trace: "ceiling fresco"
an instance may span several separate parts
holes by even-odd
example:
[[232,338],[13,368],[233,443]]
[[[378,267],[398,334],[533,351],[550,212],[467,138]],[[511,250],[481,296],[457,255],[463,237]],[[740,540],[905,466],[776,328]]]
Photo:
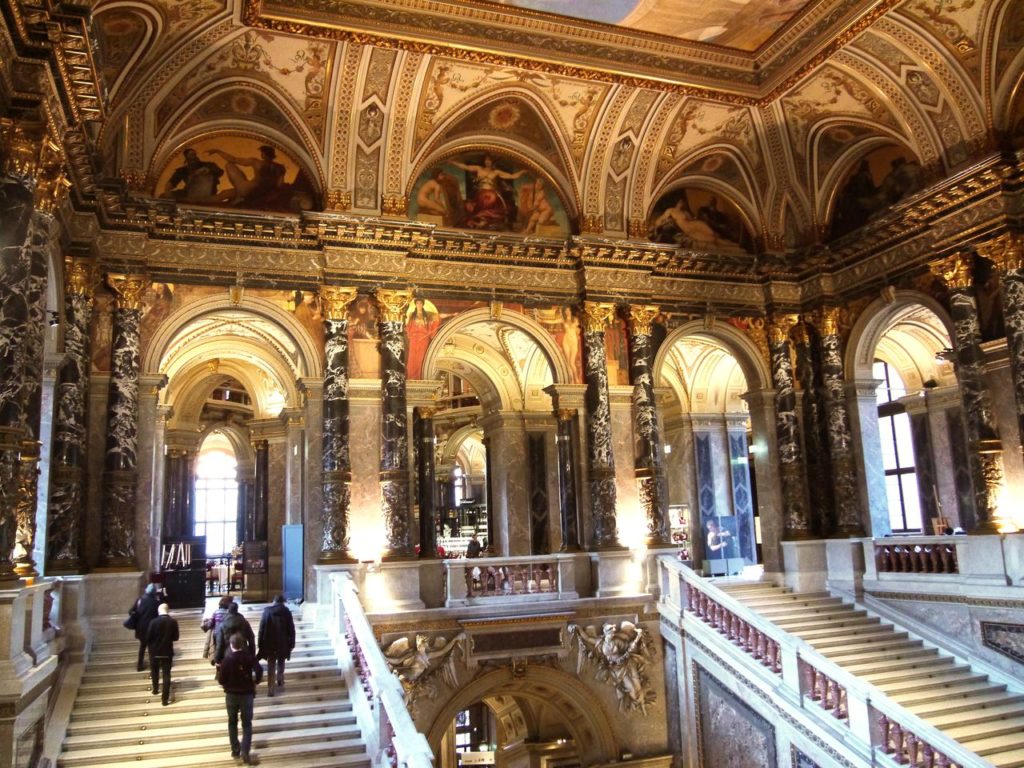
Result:
[[807,0],[734,0],[722,3],[705,2],[701,0],[604,0],[596,3],[589,0],[492,0],[495,4],[561,15],[581,20],[618,25],[629,30],[676,37],[692,41],[707,42],[748,51],[756,50],[807,4]]

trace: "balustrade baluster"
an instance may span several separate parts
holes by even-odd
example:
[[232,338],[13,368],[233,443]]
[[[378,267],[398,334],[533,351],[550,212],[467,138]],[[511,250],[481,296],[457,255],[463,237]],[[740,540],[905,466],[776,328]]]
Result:
[[918,755],[918,748],[920,744],[920,740],[913,732],[905,731],[905,735],[907,762],[913,768],[919,768]]
[[897,722],[892,722],[891,732],[893,743],[893,748],[892,752],[895,756],[896,761],[901,764],[905,763],[904,750],[904,740],[902,726]]
[[884,753],[891,754],[893,750],[890,748],[890,744],[892,723],[886,715],[880,713],[878,717],[878,722],[880,733],[880,739],[882,747]]

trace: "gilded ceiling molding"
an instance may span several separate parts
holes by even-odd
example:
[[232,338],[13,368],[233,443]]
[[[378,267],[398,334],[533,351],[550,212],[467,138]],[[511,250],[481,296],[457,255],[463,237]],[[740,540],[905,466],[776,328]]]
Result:
[[1018,232],[1006,232],[991,240],[978,245],[976,249],[980,255],[994,263],[1002,272],[1024,269],[1024,235]]
[[639,147],[632,184],[629,194],[631,204],[627,221],[627,233],[630,238],[645,238],[647,229],[647,211],[652,203],[651,190],[654,180],[651,175],[655,172],[656,160],[660,148],[667,139],[666,133],[670,118],[684,99],[674,94],[663,100],[648,127]]
[[969,254],[964,252],[958,252],[946,257],[929,262],[929,270],[935,275],[943,280],[950,289],[967,289],[971,287],[972,281],[972,268],[973,260]]
[[353,107],[356,93],[360,62],[367,49],[361,46],[349,44],[340,47],[338,55],[341,62],[337,70],[338,76],[330,102],[335,106],[335,113],[348,118],[329,120],[327,145],[331,147],[328,175],[329,180],[328,207],[333,210],[346,210],[352,206],[352,170],[349,166],[350,144],[353,129],[358,118]]

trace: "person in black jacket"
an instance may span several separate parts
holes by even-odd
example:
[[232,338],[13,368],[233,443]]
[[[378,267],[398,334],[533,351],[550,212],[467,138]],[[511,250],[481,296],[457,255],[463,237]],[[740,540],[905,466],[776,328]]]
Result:
[[259,650],[258,659],[267,659],[268,696],[273,697],[277,688],[284,688],[284,672],[285,664],[295,646],[295,629],[292,614],[285,604],[283,595],[277,595],[274,599],[273,604],[264,609],[259,626],[258,643]]
[[[252,736],[252,722],[253,708],[256,686],[262,679],[263,670],[259,662],[245,647],[245,640],[241,634],[233,634],[229,640],[230,649],[218,665],[217,678],[225,693],[225,700],[228,717],[228,731],[232,757],[241,757],[244,764],[253,764],[250,752]],[[239,715],[241,716],[243,735],[240,743],[237,732]]]
[[145,670],[144,664],[148,629],[150,624],[157,616],[160,602],[157,596],[157,585],[150,583],[146,588],[143,595],[137,600],[134,609],[137,614],[137,621],[135,629],[135,636],[139,643],[139,647],[137,663],[137,671],[141,672]]
[[150,666],[152,686],[152,693],[155,695],[161,692],[158,686],[158,678],[162,675],[162,705],[167,707],[170,702],[171,667],[174,653],[173,645],[179,638],[179,629],[177,621],[169,615],[169,606],[165,603],[161,603],[158,609],[159,616],[150,622],[147,631],[147,644],[150,656]]
[[233,602],[228,607],[228,613],[221,623],[217,630],[216,653],[211,663],[218,664],[222,661],[227,652],[230,638],[235,634],[241,634],[246,645],[244,649],[251,653],[255,653],[256,649],[255,636],[250,624],[239,612],[239,605]]

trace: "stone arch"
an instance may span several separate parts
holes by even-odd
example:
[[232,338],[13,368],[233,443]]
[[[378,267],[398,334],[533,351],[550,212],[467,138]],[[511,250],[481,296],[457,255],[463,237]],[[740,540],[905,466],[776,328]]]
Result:
[[566,716],[566,724],[580,750],[581,765],[607,764],[619,758],[619,745],[613,734],[612,721],[597,702],[594,692],[578,679],[560,670],[544,666],[528,665],[524,673],[519,676],[513,675],[511,666],[500,668],[479,676],[450,697],[434,719],[427,733],[428,741],[434,753],[438,754],[444,733],[458,712],[477,702],[496,695],[507,695],[557,705]]
[[105,15],[121,12],[131,12],[142,20],[145,28],[141,37],[117,75],[113,82],[109,84],[107,96],[112,105],[128,76],[147,54],[153,45],[165,32],[162,16],[144,2],[131,2],[121,2],[105,3],[95,10],[93,20],[94,29],[103,26]]
[[236,424],[211,423],[204,428],[197,441],[197,445],[201,446],[208,436],[214,431],[218,431],[225,435],[233,450],[238,464],[246,463],[251,464],[255,461],[255,453],[247,432],[242,429]]
[[911,305],[920,305],[930,310],[939,318],[951,339],[955,338],[953,323],[946,309],[934,299],[926,294],[911,290],[895,290],[893,301],[889,302],[880,297],[875,300],[861,313],[850,332],[844,356],[844,378],[851,381],[871,379],[874,354],[880,339],[893,319],[902,311]]
[[440,372],[438,361],[443,352],[445,344],[463,329],[478,322],[496,321],[518,328],[530,336],[547,358],[556,384],[573,383],[573,377],[563,353],[557,346],[549,333],[536,321],[521,313],[513,311],[502,312],[499,318],[495,316],[490,308],[485,307],[466,311],[449,320],[441,327],[428,348],[423,363],[423,379],[436,378]]
[[662,379],[662,369],[669,351],[676,342],[687,337],[709,337],[722,343],[733,354],[740,366],[750,390],[767,390],[773,387],[768,363],[755,343],[743,332],[724,322],[717,322],[709,326],[702,320],[693,320],[672,331],[661,344],[653,366],[655,381],[659,383]]

